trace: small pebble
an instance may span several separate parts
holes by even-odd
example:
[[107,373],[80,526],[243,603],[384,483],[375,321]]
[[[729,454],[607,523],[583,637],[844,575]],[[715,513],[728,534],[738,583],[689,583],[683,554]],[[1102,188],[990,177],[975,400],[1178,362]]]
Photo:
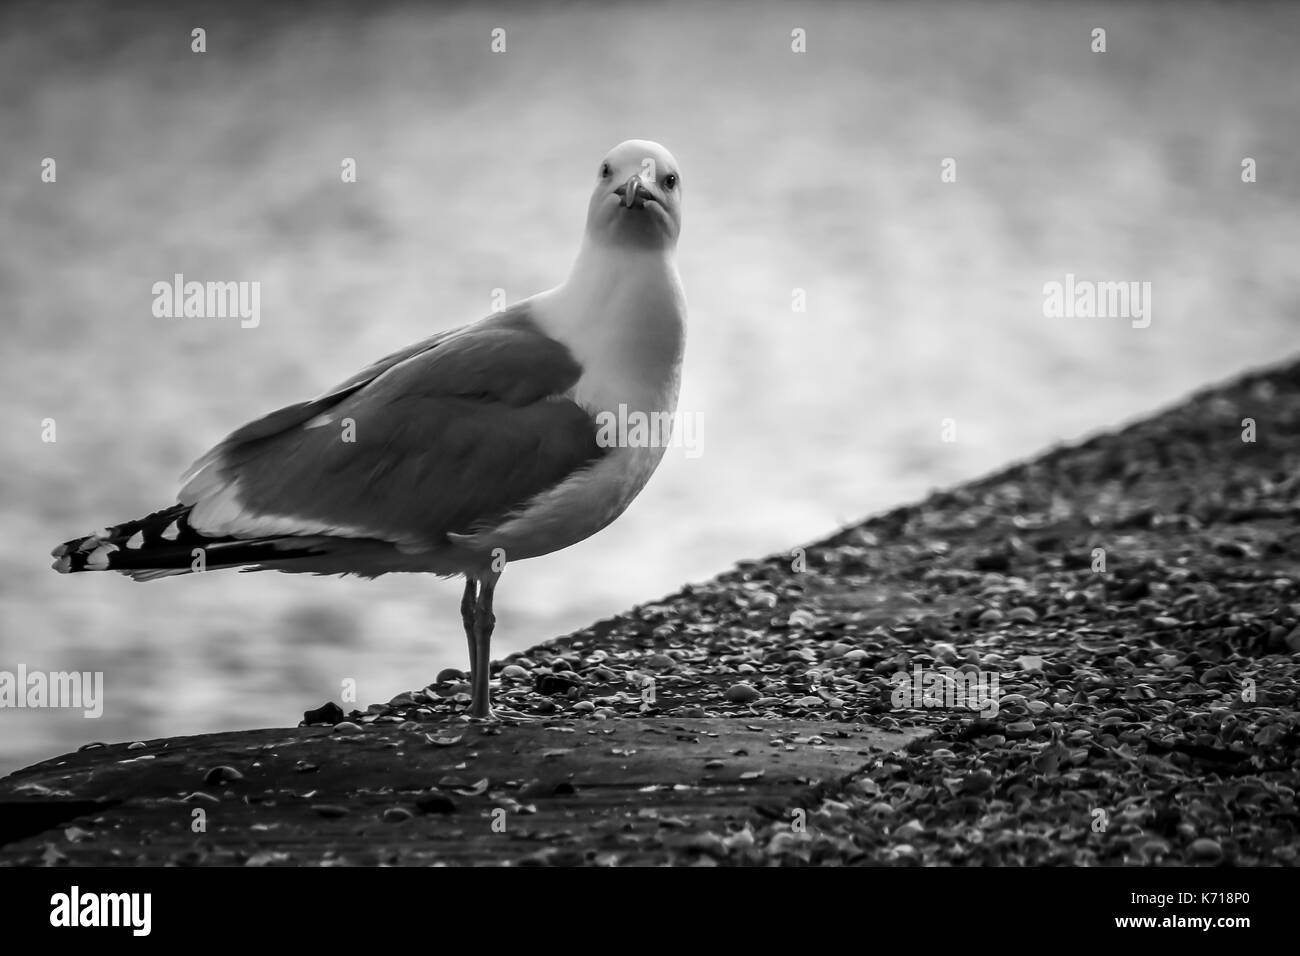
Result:
[[755,840],[752,830],[747,825],[745,828],[729,836],[723,840],[723,844],[729,849],[747,849],[755,845]]
[[987,552],[976,557],[973,564],[975,570],[982,571],[1004,572],[1010,570],[1010,558],[1005,552]]
[[322,723],[335,724],[344,719],[344,714],[340,706],[332,701],[328,701],[318,709],[304,712],[303,723],[308,724],[318,724]]
[[1286,647],[1293,653],[1300,652],[1300,627],[1296,627],[1287,634],[1283,640]]
[[419,812],[427,814],[450,814],[457,812],[457,804],[450,796],[439,791],[430,791],[417,797],[415,804]]
[[754,687],[746,683],[737,683],[728,688],[725,694],[725,699],[730,702],[737,703],[751,703],[759,699],[761,695]]
[[540,694],[548,696],[555,696],[568,694],[572,690],[582,685],[582,679],[572,672],[561,672],[537,677],[534,686],[536,691]]
[[895,828],[892,835],[898,838],[906,840],[914,839],[924,832],[924,826],[916,819],[912,819],[902,824]]
[[816,618],[813,613],[805,609],[798,609],[791,613],[787,621],[788,625],[793,628],[810,628],[814,626],[816,622]]
[[956,647],[951,643],[941,642],[933,645],[930,649],[930,654],[937,660],[946,664],[954,662],[957,658],[957,652]]
[[799,834],[789,831],[778,831],[773,835],[765,851],[771,855],[778,855],[796,849],[807,841],[807,834]]
[[216,785],[243,780],[245,775],[235,768],[227,765],[212,767],[204,776],[204,783],[210,785]]

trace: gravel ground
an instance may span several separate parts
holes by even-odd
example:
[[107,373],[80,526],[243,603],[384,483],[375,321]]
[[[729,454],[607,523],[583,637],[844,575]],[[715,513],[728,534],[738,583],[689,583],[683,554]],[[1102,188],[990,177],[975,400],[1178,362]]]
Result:
[[[756,813],[751,821],[664,862],[713,864],[1076,865],[1292,865],[1297,863],[1300,619],[1300,363],[1292,363],[1201,392],[1165,413],[866,521],[818,544],[742,565],[727,574],[500,662],[497,701],[522,714],[594,721],[643,716],[827,719],[887,728],[928,725],[933,735],[845,780],[822,783],[815,805]],[[432,685],[353,717],[386,722],[460,713],[468,699],[459,672],[447,671]],[[959,686],[966,673],[998,680],[996,713],[978,701],[897,699],[894,675],[919,670],[928,686]]]

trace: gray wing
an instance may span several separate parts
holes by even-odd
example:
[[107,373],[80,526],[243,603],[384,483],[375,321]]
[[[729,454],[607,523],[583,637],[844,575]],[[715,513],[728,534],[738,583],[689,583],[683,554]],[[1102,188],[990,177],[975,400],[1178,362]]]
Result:
[[[520,310],[427,340],[384,358],[318,399],[283,408],[237,430],[199,461],[179,500],[197,506],[220,496],[223,530],[243,536],[285,532],[284,518],[298,520],[305,535],[329,528],[353,528],[385,540],[439,542],[450,532],[465,533],[491,524],[602,456],[591,415],[566,397],[582,370],[564,345],[542,334]],[[328,423],[305,427],[324,414]],[[345,441],[344,423],[349,423],[352,441]]]

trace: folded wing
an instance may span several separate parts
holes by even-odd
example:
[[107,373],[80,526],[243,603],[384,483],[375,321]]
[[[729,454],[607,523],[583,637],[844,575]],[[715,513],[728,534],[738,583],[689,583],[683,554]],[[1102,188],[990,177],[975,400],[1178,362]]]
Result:
[[203,532],[248,537],[291,534],[378,538],[412,551],[440,545],[449,532],[464,533],[494,524],[532,498],[596,461],[602,454],[591,415],[566,397],[582,370],[566,347],[538,331],[522,306],[480,323],[432,338],[381,360],[320,398],[278,410],[234,432],[195,464],[180,495],[181,503],[193,505],[190,522]]

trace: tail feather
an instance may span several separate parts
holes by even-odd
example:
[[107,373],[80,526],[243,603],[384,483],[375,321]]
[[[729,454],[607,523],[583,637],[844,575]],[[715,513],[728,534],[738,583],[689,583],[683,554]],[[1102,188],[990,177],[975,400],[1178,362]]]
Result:
[[237,567],[273,560],[320,555],[319,539],[312,542],[283,536],[248,539],[231,536],[209,536],[189,526],[189,515],[193,507],[181,504],[155,512],[145,517],[100,530],[90,535],[65,542],[52,550],[54,570],[64,573],[107,570],[121,572],[141,581],[201,570]]

